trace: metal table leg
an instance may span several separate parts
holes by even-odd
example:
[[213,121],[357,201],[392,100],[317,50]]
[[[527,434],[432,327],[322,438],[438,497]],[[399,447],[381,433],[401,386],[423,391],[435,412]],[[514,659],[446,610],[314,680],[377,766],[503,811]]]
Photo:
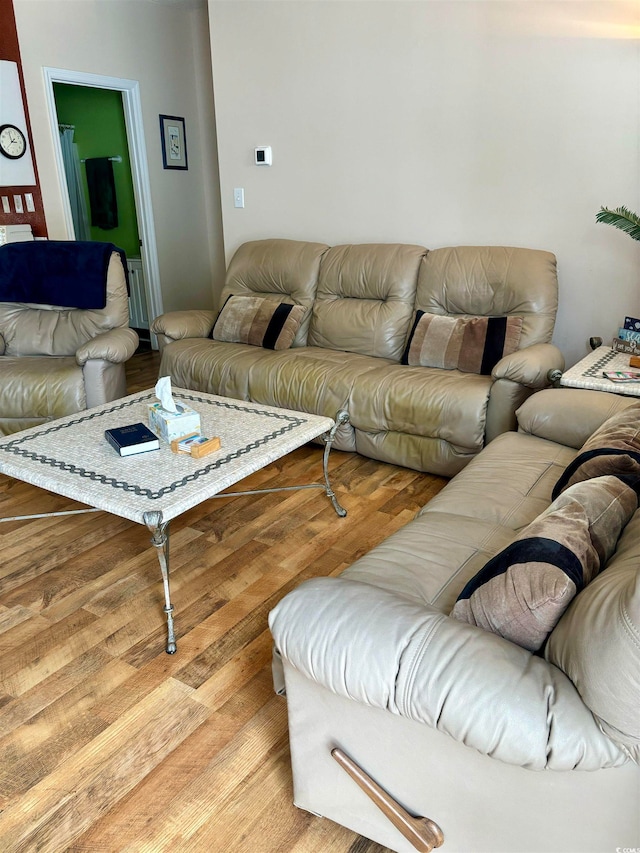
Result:
[[143,518],[146,525],[151,532],[151,543],[155,546],[159,560],[164,589],[165,603],[164,611],[167,616],[167,645],[166,650],[168,654],[173,654],[177,651],[173,620],[173,607],[170,600],[169,569],[169,521],[163,522],[161,512],[156,511],[144,512]]
[[[156,511],[151,511],[143,513],[143,519],[151,534],[151,542],[156,549],[160,566],[164,588],[165,604],[164,611],[167,617],[167,654],[174,654],[177,650],[173,619],[173,606],[170,600],[169,567],[169,522],[162,521],[162,512]],[[323,437],[324,442],[323,465],[324,485],[318,484],[311,484],[291,487],[256,490],[245,492],[227,492],[211,497],[229,497],[235,495],[258,494],[267,492],[286,491],[304,488],[324,488],[326,495],[331,501],[337,515],[343,517],[347,515],[347,510],[340,505],[330,483],[328,469],[328,460],[338,427],[349,422],[349,416],[347,410],[340,410],[336,416],[334,425]]]
[[336,414],[335,423],[328,433],[323,436],[325,444],[323,459],[323,470],[325,485],[325,492],[330,499],[335,510],[339,517],[343,517],[347,515],[347,511],[339,503],[331,487],[328,474],[328,461],[331,448],[337,431],[340,426],[349,422],[349,413],[345,410],[341,410]]

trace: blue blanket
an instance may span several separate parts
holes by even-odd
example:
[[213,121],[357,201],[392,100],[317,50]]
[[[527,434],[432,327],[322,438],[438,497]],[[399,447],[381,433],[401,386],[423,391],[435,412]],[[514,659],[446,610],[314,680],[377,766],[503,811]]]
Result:
[[0,302],[34,303],[84,309],[104,308],[106,304],[106,291],[107,269],[113,251],[117,251],[121,257],[126,276],[127,268],[124,252],[111,243],[71,241],[30,241],[0,245]]

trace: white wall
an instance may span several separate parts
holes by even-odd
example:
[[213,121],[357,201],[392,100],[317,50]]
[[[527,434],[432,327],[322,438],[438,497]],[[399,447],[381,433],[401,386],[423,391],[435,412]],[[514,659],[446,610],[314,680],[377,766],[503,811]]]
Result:
[[[140,87],[164,311],[193,307],[210,308],[225,271],[219,205],[207,7],[203,4],[168,4],[135,0],[14,0],[14,6],[34,142],[50,239],[68,239],[62,209],[62,190],[55,164],[50,122],[46,107],[42,68],[46,66],[137,80]],[[187,172],[162,169],[158,114],[185,116],[189,168]]]
[[[640,316],[640,244],[615,229],[594,222],[599,207],[625,205],[640,213],[640,2],[618,2],[478,0],[366,0],[326,2],[209,0],[225,247],[227,258],[243,240],[274,236],[339,243],[377,241],[418,243],[431,248],[457,244],[513,245],[553,250],[559,262],[560,304],[555,339],[571,363],[586,353],[590,334],[611,338],[626,313]],[[273,146],[274,166],[253,166],[253,148],[263,143]],[[245,187],[246,208],[233,209],[233,187]]]

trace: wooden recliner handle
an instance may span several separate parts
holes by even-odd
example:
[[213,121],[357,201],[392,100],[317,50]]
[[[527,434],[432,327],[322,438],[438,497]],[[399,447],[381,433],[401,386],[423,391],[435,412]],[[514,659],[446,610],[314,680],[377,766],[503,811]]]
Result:
[[331,752],[332,756],[399,831],[420,853],[430,853],[433,849],[441,846],[444,841],[443,832],[435,822],[425,817],[415,817],[408,812],[392,797],[377,784],[359,765],[350,758],[340,748],[334,748]]

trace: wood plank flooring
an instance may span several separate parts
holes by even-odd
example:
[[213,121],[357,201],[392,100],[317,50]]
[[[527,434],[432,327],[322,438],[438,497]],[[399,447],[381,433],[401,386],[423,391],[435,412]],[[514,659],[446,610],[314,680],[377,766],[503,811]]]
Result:
[[[164,653],[165,625],[158,559],[144,527],[103,513],[0,523],[0,852],[9,853],[205,851],[231,853],[382,853],[382,847],[334,824],[293,807],[285,700],[273,693],[270,668],[271,643],[266,614],[288,591],[310,576],[337,574],[410,519],[446,483],[443,479],[334,451],[330,466],[333,487],[349,515],[339,520],[326,497],[315,490],[211,500],[171,522],[171,572],[179,651],[172,657]],[[243,490],[319,480],[322,449],[308,445],[242,482]],[[0,517],[73,509],[74,502],[0,475]],[[130,393],[154,385],[159,363],[158,353],[142,353],[133,357],[127,370]]]

